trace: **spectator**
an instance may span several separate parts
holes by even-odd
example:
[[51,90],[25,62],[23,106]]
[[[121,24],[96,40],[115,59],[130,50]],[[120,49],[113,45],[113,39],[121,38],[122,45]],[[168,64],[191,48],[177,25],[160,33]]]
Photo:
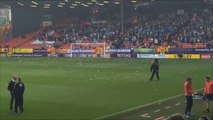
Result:
[[170,116],[165,120],[184,120],[184,118],[181,114],[177,113],[179,114],[175,114]]
[[200,116],[198,120],[210,120],[207,116],[203,115],[201,116]]

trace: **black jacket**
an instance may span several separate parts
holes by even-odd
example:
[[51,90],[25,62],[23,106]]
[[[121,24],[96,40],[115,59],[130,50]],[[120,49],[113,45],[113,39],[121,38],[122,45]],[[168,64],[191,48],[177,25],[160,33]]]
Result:
[[13,92],[14,90],[15,82],[16,84],[15,80],[11,79],[13,80],[10,80],[10,81],[7,88],[10,92]]
[[20,95],[23,95],[25,90],[25,86],[23,82],[20,81],[16,83],[14,88],[14,92],[15,96],[18,95],[16,96]]
[[153,62],[151,66],[151,70],[149,71],[154,72],[159,71],[159,63],[157,62]]

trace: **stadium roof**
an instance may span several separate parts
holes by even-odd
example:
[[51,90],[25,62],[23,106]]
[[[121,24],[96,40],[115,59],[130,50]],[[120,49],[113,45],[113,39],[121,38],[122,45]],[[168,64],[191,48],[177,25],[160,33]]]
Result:
[[[8,5],[20,7],[37,8],[46,8],[44,9],[53,8],[69,8],[73,9],[79,7],[85,7],[98,6],[115,5],[120,5],[122,0],[2,0],[3,3]],[[145,6],[149,4],[154,2],[165,1],[170,1],[168,2],[175,1],[186,1],[190,2],[195,1],[205,1],[203,0],[124,0],[122,1],[126,3],[124,4],[132,5]],[[207,1],[209,0],[205,0]]]

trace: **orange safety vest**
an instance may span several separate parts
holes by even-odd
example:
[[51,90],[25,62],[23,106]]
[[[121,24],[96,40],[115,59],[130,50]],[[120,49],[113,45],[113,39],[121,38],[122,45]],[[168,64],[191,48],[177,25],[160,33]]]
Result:
[[191,86],[187,80],[184,85],[185,95],[186,96],[191,96],[193,92],[193,90]]
[[207,94],[213,94],[213,81],[209,81],[211,80],[205,82],[205,88],[204,93]]

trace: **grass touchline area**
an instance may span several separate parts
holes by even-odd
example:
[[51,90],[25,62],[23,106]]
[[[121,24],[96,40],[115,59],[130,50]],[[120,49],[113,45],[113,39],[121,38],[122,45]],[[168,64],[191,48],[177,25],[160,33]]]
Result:
[[[212,60],[189,60],[167,59],[159,59],[160,67],[160,78],[159,82],[156,78],[152,81],[149,81],[150,74],[150,67],[152,59],[84,59],[62,58],[20,58],[14,57],[12,58],[0,58],[0,69],[1,67],[0,76],[1,76],[0,93],[1,97],[0,102],[0,118],[5,119],[93,119],[110,114],[129,109],[134,107],[143,105],[181,94],[183,94],[183,85],[187,77],[191,77],[192,79],[194,89],[199,89],[204,87],[204,77],[208,74],[213,77],[212,67],[213,65]],[[9,110],[9,93],[7,90],[7,85],[13,74],[19,74],[26,86],[26,91],[24,95],[24,106],[25,110],[23,114],[17,115],[12,114]]]

